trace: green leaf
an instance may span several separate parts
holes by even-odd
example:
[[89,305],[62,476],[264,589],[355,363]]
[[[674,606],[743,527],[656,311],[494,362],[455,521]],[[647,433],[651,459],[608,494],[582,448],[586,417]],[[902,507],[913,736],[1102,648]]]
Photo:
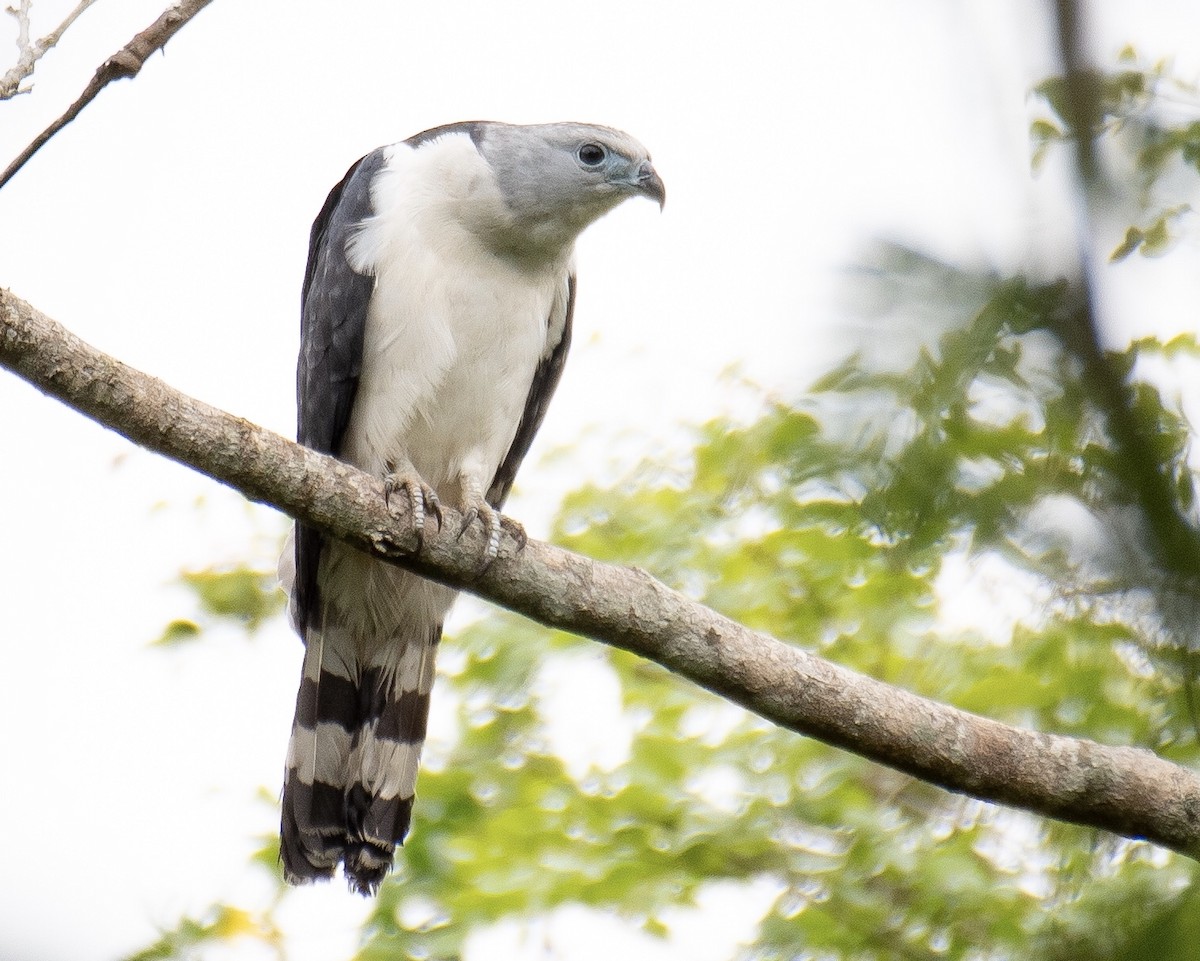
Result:
[[203,570],[182,572],[179,580],[193,592],[204,614],[216,619],[227,619],[242,623],[251,632],[255,631],[265,619],[282,609],[284,599],[274,571],[263,571],[245,567],[211,568]]
[[184,619],[176,619],[169,623],[158,638],[151,642],[153,646],[162,646],[166,647],[179,645],[198,638],[201,633],[201,628],[195,621]]
[[1112,251],[1109,257],[1109,263],[1115,263],[1121,261],[1139,248],[1145,240],[1145,235],[1141,229],[1132,226],[1127,229],[1124,239],[1120,245]]

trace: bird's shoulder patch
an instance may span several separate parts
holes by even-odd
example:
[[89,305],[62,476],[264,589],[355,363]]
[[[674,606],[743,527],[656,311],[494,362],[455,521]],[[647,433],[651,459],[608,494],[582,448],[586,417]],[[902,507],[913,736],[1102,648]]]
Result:
[[474,144],[478,147],[483,135],[484,121],[464,121],[442,125],[423,131],[408,138],[402,142],[414,150],[448,135],[459,134],[465,134],[469,136]]

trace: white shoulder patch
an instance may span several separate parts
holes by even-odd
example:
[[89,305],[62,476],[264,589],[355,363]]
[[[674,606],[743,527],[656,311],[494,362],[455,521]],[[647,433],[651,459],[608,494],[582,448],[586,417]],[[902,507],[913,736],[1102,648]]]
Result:
[[347,255],[353,269],[362,273],[376,273],[380,261],[388,256],[388,248],[398,237],[419,241],[441,249],[478,243],[495,225],[511,218],[490,166],[477,150],[469,134],[453,131],[413,148],[402,142],[385,147],[384,163],[370,187],[374,215],[362,224],[348,244]]

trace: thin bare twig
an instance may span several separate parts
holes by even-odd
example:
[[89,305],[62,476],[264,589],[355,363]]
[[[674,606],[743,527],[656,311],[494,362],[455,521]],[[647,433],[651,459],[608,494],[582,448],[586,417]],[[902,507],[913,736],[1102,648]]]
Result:
[[30,47],[30,10],[32,0],[20,0],[17,7],[8,7],[6,11],[16,19],[18,27],[17,46],[21,55]]
[[37,61],[50,49],[56,45],[64,33],[85,10],[97,0],[82,0],[54,30],[36,42],[31,42],[29,12],[32,0],[20,0],[19,7],[7,9],[18,20],[18,32],[17,45],[20,53],[17,62],[0,80],[0,100],[9,99],[19,94],[29,93],[32,87],[21,87],[21,83],[33,73]]
[[136,76],[150,56],[159,50],[211,0],[179,0],[165,10],[154,23],[138,34],[121,49],[102,64],[80,96],[62,115],[33,140],[0,176],[0,188],[6,185],[34,154],[60,130],[72,121],[99,93],[104,87],[115,80]]
[[31,74],[38,55],[33,54],[30,38],[30,11],[32,0],[19,0],[18,7],[6,7],[6,12],[13,16],[17,22],[18,34],[16,41],[18,52],[17,64],[0,79],[0,99],[9,99],[19,93],[27,93],[30,88],[20,88],[20,81]]
[[18,26],[17,46],[19,51],[25,51],[30,45],[30,16],[31,0],[19,0],[18,7],[9,7],[5,10],[16,19]]

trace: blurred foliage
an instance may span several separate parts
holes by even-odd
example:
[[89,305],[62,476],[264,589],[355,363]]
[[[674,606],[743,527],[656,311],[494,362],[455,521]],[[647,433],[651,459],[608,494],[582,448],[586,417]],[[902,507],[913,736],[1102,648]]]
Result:
[[249,566],[226,565],[194,571],[183,571],[177,581],[190,592],[196,603],[199,620],[184,617],[172,620],[153,644],[160,646],[171,646],[198,639],[202,635],[204,626],[224,622],[232,622],[252,634],[268,619],[283,610],[285,597],[279,586],[275,570],[261,570]]
[[158,941],[129,957],[127,961],[168,961],[173,958],[190,957],[193,949],[200,946],[225,943],[247,938],[271,947],[276,957],[284,958],[283,935],[269,915],[257,914],[224,904],[218,904],[209,909],[204,920],[182,919],[174,929],[164,933]]
[[[1086,135],[1106,150],[1106,157],[1121,183],[1138,184],[1139,190],[1133,204],[1119,213],[1136,222],[1127,228],[1123,239],[1112,252],[1111,260],[1120,260],[1135,252],[1154,258],[1170,250],[1192,212],[1195,175],[1200,171],[1200,86],[1172,75],[1169,61],[1145,62],[1133,47],[1127,47],[1120,53],[1115,70],[1091,72],[1088,77],[1093,116],[1081,121],[1075,119],[1065,78],[1051,77],[1035,87],[1035,95],[1050,112],[1031,124],[1034,169],[1041,167],[1054,146],[1079,139],[1081,124],[1086,127]],[[1121,206],[1118,195],[1111,191],[1107,199]]]
[[[897,247],[879,249],[859,288],[869,303],[861,347],[796,403],[765,397],[753,423],[717,419],[697,429],[687,463],[649,463],[614,487],[586,486],[565,498],[554,535],[559,544],[600,559],[639,566],[730,617],[904,688],[1014,724],[1155,750],[1181,764],[1200,763],[1192,692],[1198,620],[1194,572],[1157,549],[1144,498],[1109,431],[1111,401],[1092,392],[1069,329],[1083,296],[1074,284],[973,273]],[[600,908],[653,935],[670,935],[677,907],[693,904],[709,884],[769,881],[775,893],[743,958],[774,959],[1192,959],[1200,942],[1200,866],[1152,847],[959,797],[775,727],[628,654],[549,632],[510,614],[494,613],[445,642],[436,698],[456,712],[456,738],[428,746],[412,834],[364,924],[358,960],[461,957],[467,934],[500,919],[533,919],[570,903]],[[1106,358],[1172,501],[1167,515],[1194,535],[1195,507],[1189,424],[1156,377],[1174,365],[1194,373],[1198,340],[1188,335],[1166,342],[1142,338]],[[571,664],[587,684],[617,678],[620,706],[587,722],[631,733],[627,756],[580,771],[554,747],[541,671],[547,661]],[[276,903],[226,932],[227,906],[171,932],[138,959],[192,957],[198,947],[251,936],[279,949],[272,911],[283,897],[275,839],[266,839],[254,862],[279,884]],[[1104,81],[1106,133],[1141,122],[1163,75],[1127,64]],[[1137,162],[1151,182],[1168,168],[1163,146],[1195,166],[1195,151],[1160,125]],[[1049,120],[1033,127],[1043,146],[1066,135]],[[955,604],[971,608],[970,622],[948,616]],[[1039,90],[1053,108],[1057,87],[1050,81]]]

